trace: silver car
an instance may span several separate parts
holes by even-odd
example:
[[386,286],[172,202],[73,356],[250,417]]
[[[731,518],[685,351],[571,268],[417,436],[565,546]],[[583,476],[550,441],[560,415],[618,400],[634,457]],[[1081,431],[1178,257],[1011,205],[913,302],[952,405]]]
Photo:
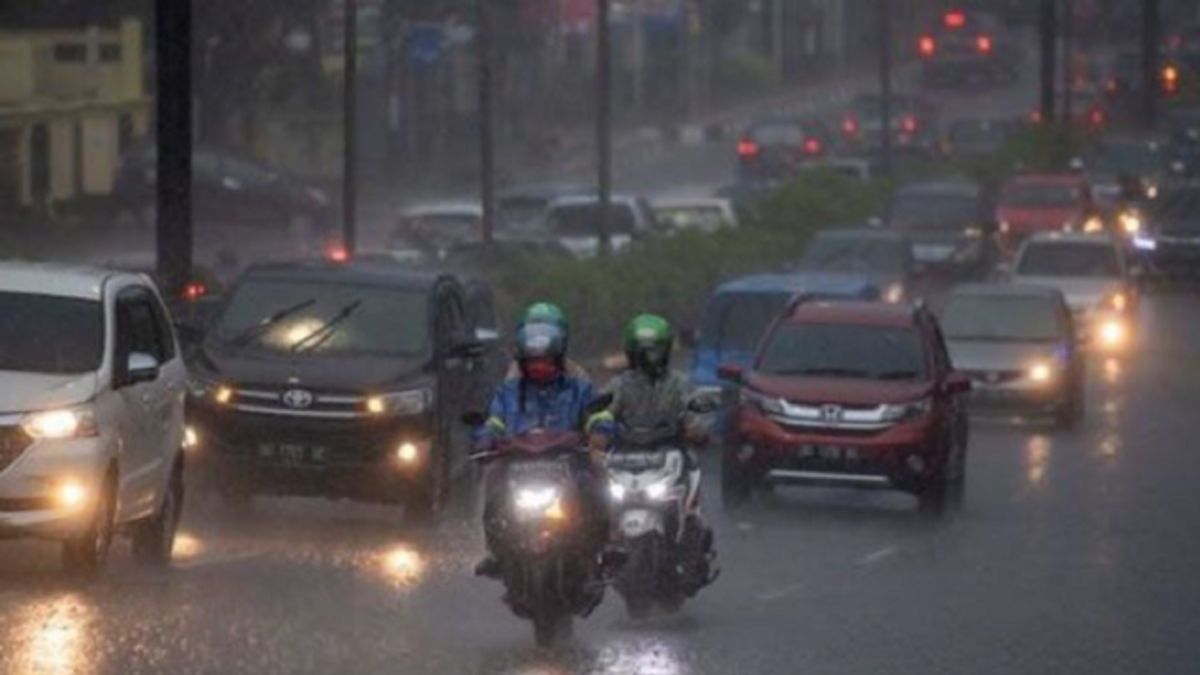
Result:
[[1070,427],[1082,416],[1084,396],[1084,362],[1079,353],[1070,312],[1061,292],[1051,288],[1011,284],[973,284],[957,287],[948,298],[941,324],[955,369],[965,373],[973,380],[972,403],[980,406],[1052,414],[1059,426]]

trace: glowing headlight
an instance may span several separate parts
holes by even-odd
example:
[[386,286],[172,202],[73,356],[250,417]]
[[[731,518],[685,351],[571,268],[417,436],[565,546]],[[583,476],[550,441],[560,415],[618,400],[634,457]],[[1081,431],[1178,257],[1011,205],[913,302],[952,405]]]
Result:
[[663,480],[646,486],[645,490],[645,494],[647,498],[653,501],[661,501],[670,498],[671,485],[670,481]]
[[965,228],[964,235],[968,238],[977,239],[983,237],[984,233],[983,228],[976,226],[972,226]]
[[88,501],[88,491],[83,485],[73,480],[69,480],[59,484],[55,492],[54,498],[60,508],[68,510],[75,510],[83,506]]
[[559,490],[554,487],[545,487],[535,488],[529,487],[518,489],[515,495],[515,505],[518,510],[526,512],[548,510],[559,502]]
[[1038,383],[1045,383],[1050,381],[1053,377],[1054,371],[1047,363],[1036,363],[1029,368],[1028,375],[1031,380]]
[[367,398],[365,402],[366,411],[373,415],[389,414],[404,415],[413,415],[425,412],[432,403],[433,393],[431,389],[418,389],[372,396]]
[[1128,298],[1123,292],[1116,292],[1108,297],[1105,304],[1110,308],[1118,312],[1124,312],[1128,304]]
[[1159,194],[1159,190],[1158,186],[1154,184],[1151,184],[1146,187],[1146,197],[1152,200],[1157,198]]
[[396,456],[399,462],[406,465],[410,465],[416,463],[420,457],[420,450],[416,444],[411,442],[403,442],[396,448]]
[[232,399],[234,392],[229,386],[218,386],[213,393],[213,399],[219,404],[224,405],[229,403]]
[[184,433],[183,445],[185,449],[196,449],[199,445],[199,435],[195,428],[189,425],[190,426],[185,426]]
[[998,224],[998,229],[999,233],[1004,234],[1008,234],[1012,229],[1011,223],[1005,220],[1001,220]]
[[888,421],[895,422],[912,420],[920,417],[928,413],[932,408],[932,404],[930,399],[923,399],[916,401],[907,403],[886,405],[883,411],[883,418]]
[[1118,347],[1125,343],[1126,337],[1126,327],[1122,322],[1115,320],[1107,320],[1102,323],[1099,332],[1099,338],[1102,345],[1106,347]]
[[1122,228],[1125,233],[1129,235],[1136,235],[1141,229],[1142,223],[1138,213],[1127,211],[1120,214],[1119,219]]
[[1082,229],[1083,233],[1098,233],[1103,231],[1104,225],[1101,219],[1093,216],[1087,219],[1084,223]]
[[612,482],[609,487],[610,496],[613,501],[620,502],[624,501],[628,490],[620,483]]
[[93,411],[89,408],[77,408],[46,411],[28,414],[22,421],[21,425],[26,434],[35,439],[64,439],[89,437],[97,435],[98,431]]
[[888,303],[895,304],[901,303],[904,299],[905,294],[903,285],[897,282],[888,286],[886,291],[884,294],[884,298]]
[[1143,236],[1135,236],[1133,239],[1133,244],[1135,248],[1145,251],[1154,251],[1157,247],[1157,240]]

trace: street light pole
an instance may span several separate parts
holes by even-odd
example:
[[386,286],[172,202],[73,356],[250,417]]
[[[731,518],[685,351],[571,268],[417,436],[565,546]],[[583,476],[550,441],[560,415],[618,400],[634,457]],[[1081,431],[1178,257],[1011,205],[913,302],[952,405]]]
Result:
[[1048,124],[1054,120],[1055,108],[1055,81],[1057,30],[1057,0],[1041,0],[1039,28],[1040,48],[1040,116],[1042,123]]
[[599,211],[597,222],[600,255],[606,255],[610,249],[609,232],[610,207],[612,194],[611,146],[612,142],[612,53],[610,15],[610,0],[597,0],[597,51],[596,114],[596,150]]
[[892,58],[892,0],[878,0],[881,38],[880,43],[880,60],[879,67],[881,106],[881,171],[884,176],[890,176],[892,171],[891,82]]
[[191,275],[193,260],[193,239],[191,206],[192,154],[192,102],[191,71],[192,17],[191,3],[174,0],[156,0],[156,20],[157,96],[156,100],[157,138],[157,180],[156,265],[167,292],[173,297],[178,297]]
[[343,158],[343,245],[347,255],[353,256],[356,250],[357,186],[357,75],[358,68],[357,29],[357,0],[344,0],[344,24],[343,55],[344,59],[343,118],[344,151]]
[[1143,85],[1142,116],[1144,125],[1148,130],[1154,126],[1157,110],[1160,59],[1159,48],[1161,30],[1158,0],[1143,0],[1142,51]]
[[488,9],[489,0],[476,0],[477,23],[476,40],[479,138],[480,144],[480,194],[482,211],[481,238],[485,245],[491,244],[493,239],[495,216],[495,164],[494,141],[494,113],[492,83],[492,26]]

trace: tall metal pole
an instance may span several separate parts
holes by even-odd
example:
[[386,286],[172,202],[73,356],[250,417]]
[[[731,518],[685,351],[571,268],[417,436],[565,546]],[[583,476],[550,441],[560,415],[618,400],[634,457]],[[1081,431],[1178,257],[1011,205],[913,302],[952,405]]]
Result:
[[771,24],[772,28],[771,37],[773,55],[778,76],[782,80],[785,74],[784,32],[784,0],[775,0],[772,4],[772,15]]
[[1040,117],[1043,123],[1049,123],[1053,121],[1055,113],[1055,96],[1057,29],[1057,0],[1041,0],[1040,5],[1039,35],[1040,41]]
[[356,250],[357,188],[357,85],[358,60],[357,37],[357,0],[344,0],[344,36],[343,53],[344,57],[343,118],[344,151],[343,180],[343,245],[347,254],[353,256]]
[[612,172],[611,168],[612,150],[612,53],[610,15],[610,0],[597,0],[598,5],[597,18],[596,149],[599,211],[597,222],[600,255],[606,255],[610,249],[609,232],[610,209],[612,194]]
[[192,26],[191,3],[174,0],[156,0],[156,20],[157,96],[156,100],[157,138],[157,208],[156,243],[157,269],[164,282],[166,292],[176,298],[191,277],[193,249],[191,196],[192,164],[192,107],[191,62]]
[[1142,51],[1143,84],[1142,97],[1142,122],[1147,129],[1154,126],[1157,113],[1157,102],[1159,79],[1160,56],[1159,51],[1161,29],[1158,0],[1143,0]]
[[494,141],[494,115],[492,77],[492,35],[493,27],[488,9],[489,0],[476,0],[477,24],[476,44],[480,157],[480,194],[482,210],[481,237],[484,244],[490,244],[493,239],[495,216],[495,164]]
[[1061,33],[1062,43],[1062,61],[1063,101],[1062,120],[1065,128],[1070,129],[1072,124],[1074,84],[1074,5],[1073,0],[1063,0]]
[[892,138],[891,81],[893,37],[892,32],[892,0],[878,0],[880,27],[880,61],[879,66],[881,109],[881,170],[884,176],[890,176],[892,171]]

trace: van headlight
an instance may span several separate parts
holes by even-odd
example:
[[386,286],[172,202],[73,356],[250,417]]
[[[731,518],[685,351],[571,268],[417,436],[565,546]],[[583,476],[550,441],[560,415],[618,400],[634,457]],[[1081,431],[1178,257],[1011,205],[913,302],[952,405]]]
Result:
[[89,406],[42,411],[28,414],[21,420],[21,426],[26,434],[35,439],[67,439],[93,437],[99,434],[94,412]]
[[433,402],[433,391],[430,387],[369,396],[365,402],[366,411],[373,415],[391,414],[396,415],[414,415],[423,413],[430,408]]

